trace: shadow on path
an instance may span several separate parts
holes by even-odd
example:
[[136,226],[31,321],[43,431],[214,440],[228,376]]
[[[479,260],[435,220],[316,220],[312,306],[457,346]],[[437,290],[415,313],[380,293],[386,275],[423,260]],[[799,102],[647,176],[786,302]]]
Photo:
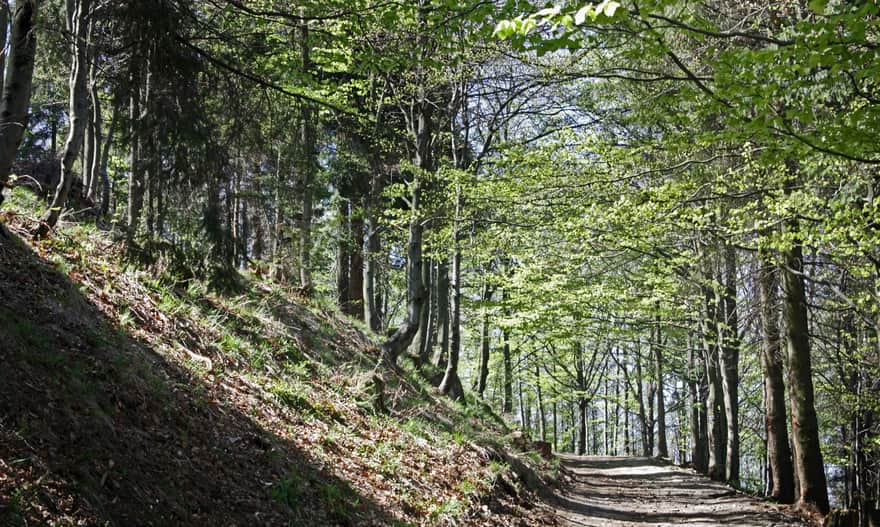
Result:
[[557,509],[568,525],[612,527],[625,526],[653,526],[686,525],[704,527],[723,525],[740,527],[799,526],[805,525],[784,507],[756,500],[689,470],[683,469],[652,458],[636,457],[585,457],[563,456],[562,461],[573,477],[574,483],[566,494],[557,498]]

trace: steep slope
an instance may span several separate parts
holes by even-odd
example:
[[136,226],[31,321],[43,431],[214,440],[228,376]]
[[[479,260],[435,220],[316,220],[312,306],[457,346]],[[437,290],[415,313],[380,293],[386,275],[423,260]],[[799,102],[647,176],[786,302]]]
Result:
[[[121,268],[120,246],[92,227],[69,225],[51,240],[30,246],[15,234],[0,237],[0,525],[549,525],[555,522],[551,511],[536,500],[502,460],[507,427],[477,403],[464,408],[438,396],[415,375],[393,376],[387,389],[391,415],[377,415],[371,410],[369,380],[376,348],[368,335],[329,310],[306,305],[278,286],[253,280],[239,295],[216,295],[196,281],[169,283],[133,266]],[[0,220],[21,234],[33,226],[27,218],[7,211]]]

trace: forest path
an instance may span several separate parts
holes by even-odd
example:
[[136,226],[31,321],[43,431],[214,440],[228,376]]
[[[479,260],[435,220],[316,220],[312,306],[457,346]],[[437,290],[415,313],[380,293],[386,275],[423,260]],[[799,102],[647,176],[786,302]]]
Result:
[[601,527],[646,526],[656,527],[678,525],[706,527],[723,525],[741,527],[806,526],[802,520],[792,515],[789,508],[758,500],[698,474],[691,470],[664,463],[656,459],[640,457],[593,457],[561,456],[563,464],[572,474],[574,482],[565,494],[558,497],[556,508],[565,525],[576,527],[594,526]]

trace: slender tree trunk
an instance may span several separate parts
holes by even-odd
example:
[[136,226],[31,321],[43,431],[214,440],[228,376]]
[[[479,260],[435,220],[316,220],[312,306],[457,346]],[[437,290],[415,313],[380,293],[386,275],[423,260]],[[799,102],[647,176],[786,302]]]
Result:
[[100,149],[101,155],[98,172],[101,180],[101,198],[99,206],[96,203],[96,210],[100,217],[106,217],[109,211],[110,203],[110,181],[108,169],[110,152],[117,124],[120,111],[120,104],[118,100],[114,103],[112,116],[103,145]]
[[[802,243],[796,239],[791,247],[784,251],[784,266],[782,271],[784,318],[789,364],[789,386],[792,411],[792,432],[794,448],[794,464],[799,484],[799,504],[815,507],[822,514],[829,513],[829,503],[822,454],[820,448],[818,422],[815,408],[805,284],[803,273]],[[798,226],[793,219],[787,227],[797,237]]]
[[[302,112],[301,142],[302,154],[300,175],[302,183],[301,207],[299,256],[300,286],[304,294],[310,295],[313,288],[311,273],[311,256],[312,244],[311,227],[313,212],[313,197],[314,177],[317,166],[316,151],[315,126],[313,119],[314,109],[310,103],[302,103]],[[302,22],[299,27],[300,31],[302,69],[303,75],[308,75],[311,70],[309,28],[303,10],[301,10]]]
[[545,412],[543,396],[540,377],[540,366],[536,364],[535,367],[535,380],[536,384],[537,406],[539,422],[539,433],[541,440],[546,442],[546,427]]
[[477,390],[481,399],[484,395],[489,372],[489,364],[491,347],[489,329],[489,316],[486,304],[491,300],[492,290],[488,283],[484,284],[483,293],[483,303],[481,311],[481,348]]
[[81,150],[86,126],[88,122],[88,33],[90,12],[90,0],[67,0],[70,17],[69,29],[74,38],[71,51],[72,59],[69,83],[69,105],[70,125],[62,156],[60,170],[61,176],[49,208],[37,230],[38,236],[44,236],[55,226],[63,208],[66,205],[74,177],[73,168],[74,163]]
[[512,390],[512,382],[513,373],[511,351],[509,343],[509,338],[507,329],[502,329],[503,375],[504,391],[502,412],[508,414],[512,412],[513,397]]
[[643,456],[650,456],[652,453],[648,438],[648,420],[644,400],[644,381],[642,373],[640,353],[639,349],[637,348],[634,355],[637,393],[636,393],[638,408],[638,414],[641,430],[640,438]]
[[336,281],[337,303],[341,311],[346,312],[347,307],[349,300],[349,281],[350,265],[349,261],[350,251],[348,247],[349,239],[349,201],[339,195],[337,205],[337,213],[338,223],[337,227],[336,268]]
[[666,431],[666,416],[664,396],[663,367],[662,342],[661,336],[660,319],[659,314],[656,319],[655,337],[653,342],[655,365],[655,372],[657,391],[657,442],[658,456],[664,458],[668,457],[668,451]]
[[461,199],[460,185],[456,184],[456,195],[455,216],[453,228],[453,241],[454,247],[452,260],[451,285],[452,292],[451,297],[452,308],[451,313],[451,321],[450,342],[447,365],[444,376],[439,388],[441,393],[451,395],[453,399],[464,401],[464,393],[458,373],[458,366],[461,347],[461,251],[458,238],[459,234],[458,219],[460,215]]
[[[127,228],[126,239],[129,244],[133,241],[138,229],[145,192],[145,183],[143,161],[142,157],[143,127],[141,104],[142,106],[140,83],[140,64],[136,60],[131,66],[130,88],[130,104],[129,108],[130,118],[130,173],[127,218]],[[149,68],[147,68],[147,79],[144,89],[145,98],[144,105],[149,96],[150,86],[150,77]]]
[[349,276],[349,293],[347,313],[351,316],[363,321],[365,316],[364,303],[364,227],[363,209],[359,210],[352,210],[350,223],[351,231],[350,239]]
[[738,410],[739,406],[738,394],[739,380],[739,329],[736,294],[737,266],[736,250],[732,245],[726,244],[724,252],[725,278],[723,303],[725,319],[722,341],[721,354],[721,368],[727,429],[726,470],[726,481],[735,486],[739,485],[740,469],[740,455]]
[[379,332],[382,328],[382,318],[380,313],[381,301],[378,292],[377,284],[379,280],[379,263],[381,244],[380,235],[378,231],[378,220],[375,216],[376,213],[372,205],[366,223],[367,237],[367,251],[365,275],[365,289],[364,293],[367,304],[365,310],[367,325],[372,331]]
[[705,376],[705,370],[703,365],[697,363],[696,345],[689,334],[688,343],[688,389],[691,413],[691,434],[692,460],[695,470],[702,473],[706,473],[708,469],[708,455],[705,434],[705,401],[701,396],[701,381]]
[[92,161],[88,168],[90,172],[89,179],[89,185],[87,190],[86,197],[92,204],[97,204],[97,194],[99,182],[101,177],[102,155],[101,144],[102,126],[103,122],[102,117],[101,103],[98,90],[97,67],[97,58],[95,57],[90,68],[90,98],[92,113],[91,125],[92,129],[92,148],[93,154]]
[[36,49],[36,33],[34,25],[39,3],[37,0],[16,0],[12,17],[7,59],[0,106],[0,206],[3,201],[3,194],[25,130],[28,124],[31,89]]
[[[12,45],[8,40],[9,35],[8,33],[9,17],[10,13],[8,0],[0,0],[0,45],[2,45],[4,50],[10,49],[6,46]],[[4,81],[4,73],[6,70],[6,59],[7,53],[0,53],[0,95],[3,91]]]
[[450,331],[449,290],[450,286],[449,273],[449,266],[445,260],[438,264],[437,269],[437,296],[436,303],[437,311],[435,335],[439,334],[440,345],[439,346],[439,356],[441,360],[438,364],[442,364],[448,355],[450,347]]
[[759,285],[761,302],[762,346],[762,362],[764,374],[767,449],[772,485],[768,496],[782,503],[792,503],[794,499],[794,480],[792,460],[786,420],[785,392],[778,320],[778,283],[776,267],[763,250],[760,255]]
[[[431,321],[434,319],[432,311],[436,311],[438,289],[436,280],[432,281],[433,271],[432,273],[433,263],[430,259],[424,258],[420,269],[422,282],[426,295],[424,305],[421,311],[420,316],[418,332],[412,345],[412,351],[419,359],[419,364],[427,364],[431,357]],[[443,366],[439,359],[437,363],[438,367]]]

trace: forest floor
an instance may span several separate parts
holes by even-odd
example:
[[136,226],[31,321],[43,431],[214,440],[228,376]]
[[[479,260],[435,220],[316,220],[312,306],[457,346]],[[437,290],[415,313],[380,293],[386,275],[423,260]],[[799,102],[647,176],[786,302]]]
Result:
[[6,229],[0,235],[0,524],[4,526],[385,526],[556,526],[553,510],[534,494],[553,480],[557,466],[540,458],[486,404],[471,398],[466,406],[443,397],[430,382],[408,365],[386,378],[387,414],[373,411],[371,381],[377,358],[377,336],[328,305],[299,297],[296,291],[251,273],[243,273],[238,292],[216,292],[198,279],[181,279],[157,266],[135,261],[113,234],[88,223],[65,222],[48,240],[34,241],[30,236],[40,211],[33,198],[16,190],[0,215]]
[[629,457],[587,457],[561,456],[571,480],[565,492],[558,497],[557,510],[560,517],[572,527],[618,527],[687,525],[693,527],[715,527],[721,525],[739,527],[783,527],[808,525],[789,507],[758,500],[690,470],[665,463],[655,458]]

